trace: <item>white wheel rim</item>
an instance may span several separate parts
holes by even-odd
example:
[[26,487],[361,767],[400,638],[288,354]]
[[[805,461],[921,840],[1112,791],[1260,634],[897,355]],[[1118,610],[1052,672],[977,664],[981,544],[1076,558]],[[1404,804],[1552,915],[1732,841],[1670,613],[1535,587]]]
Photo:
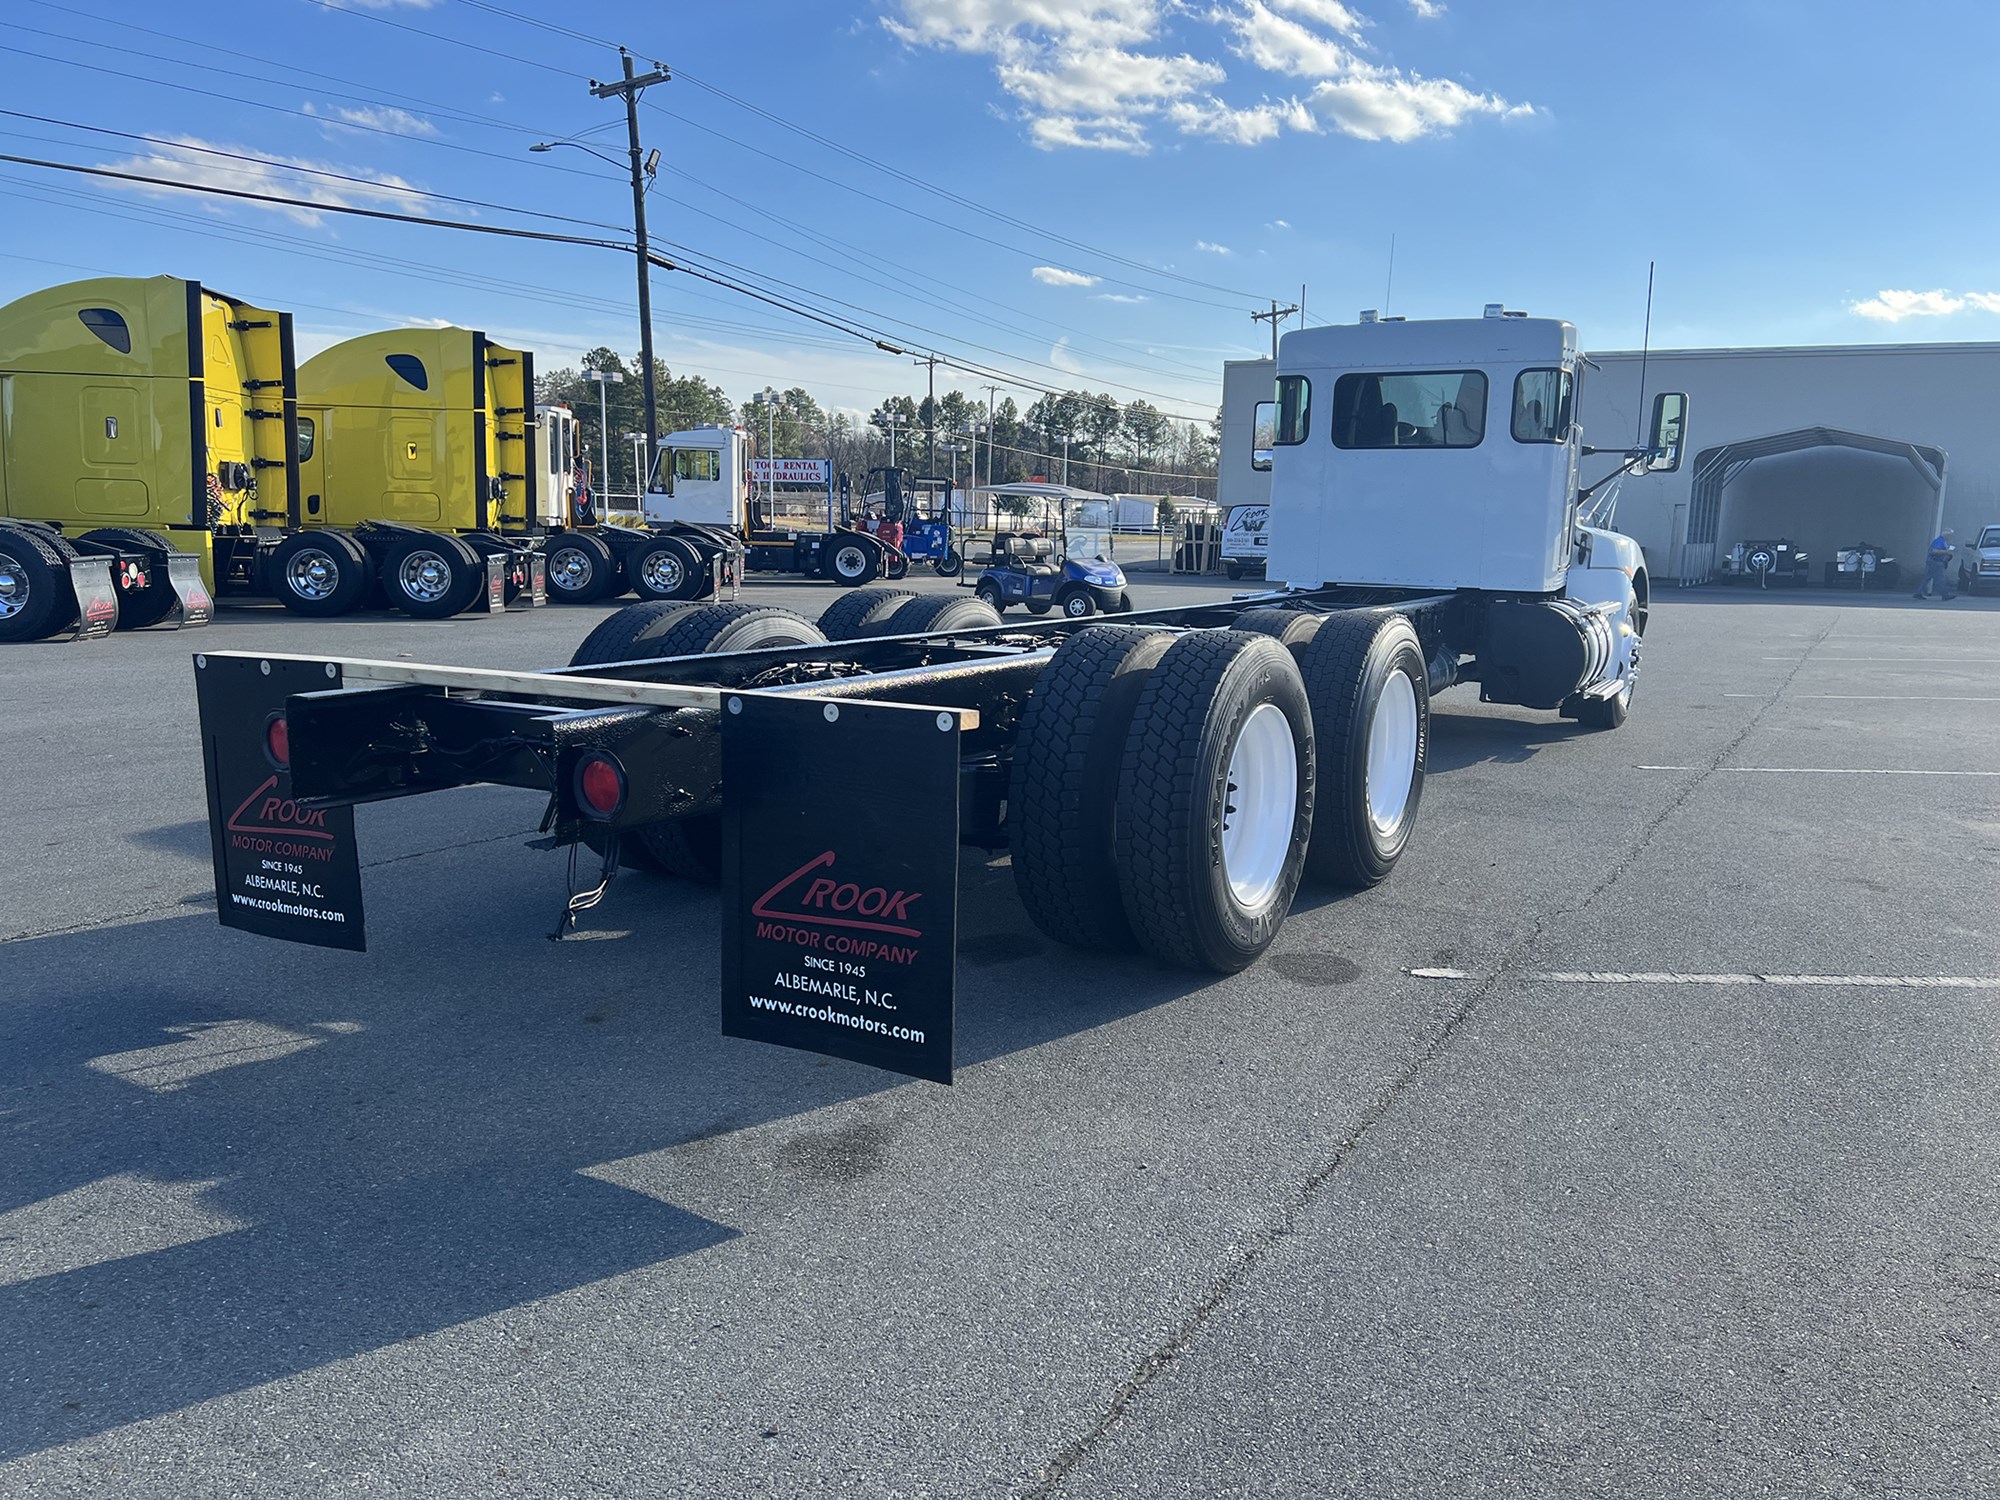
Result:
[[428,550],[414,551],[406,556],[399,571],[400,586],[413,601],[431,604],[441,601],[450,590],[452,579],[451,564],[439,553]]
[[307,548],[295,553],[286,566],[287,585],[297,597],[319,602],[331,597],[339,587],[340,573],[338,564],[331,554],[316,548]]
[[1369,816],[1377,834],[1386,837],[1393,834],[1406,816],[1415,779],[1418,742],[1418,711],[1415,685],[1406,672],[1396,671],[1388,677],[1378,698],[1370,724],[1367,755],[1366,792]]
[[1071,598],[1066,605],[1066,612],[1069,616],[1077,618],[1087,616],[1091,611],[1091,602],[1087,597],[1079,595]]
[[1290,722],[1276,705],[1264,702],[1243,722],[1229,756],[1222,835],[1223,870],[1232,899],[1245,911],[1254,911],[1269,901],[1282,876],[1290,850],[1296,817],[1298,787],[1296,755]]
[[861,549],[850,545],[839,549],[835,555],[834,564],[836,572],[843,577],[851,578],[860,576],[867,569],[867,557]]

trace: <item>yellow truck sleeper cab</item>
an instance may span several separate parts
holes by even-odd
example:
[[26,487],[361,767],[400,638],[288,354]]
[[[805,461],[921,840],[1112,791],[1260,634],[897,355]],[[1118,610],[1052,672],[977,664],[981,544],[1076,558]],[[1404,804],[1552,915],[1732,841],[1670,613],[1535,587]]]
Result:
[[[296,496],[292,336],[290,315],[259,308],[179,277],[89,279],[48,289],[0,307],[0,640],[39,638],[109,612],[120,626],[148,625],[177,614],[181,624],[205,623],[217,585],[252,583],[261,537],[277,538]],[[97,591],[98,558],[110,595]]]

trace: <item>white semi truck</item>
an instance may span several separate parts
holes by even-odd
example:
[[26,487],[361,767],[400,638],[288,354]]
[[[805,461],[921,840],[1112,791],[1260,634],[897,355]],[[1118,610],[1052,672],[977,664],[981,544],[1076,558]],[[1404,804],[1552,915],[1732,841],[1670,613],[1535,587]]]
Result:
[[644,526],[601,525],[593,532],[566,538],[550,548],[549,585],[552,598],[585,604],[629,589],[642,600],[686,602],[713,596],[719,583],[747,570],[803,574],[855,588],[882,576],[899,578],[908,571],[908,557],[864,530],[839,522],[821,531],[780,526],[762,513],[750,480],[749,437],[741,427],[706,426],[670,434],[661,439],[641,503]]
[[[412,664],[211,652],[196,659],[223,923],[308,944],[364,946],[351,805],[484,781],[547,792],[550,846],[586,845],[602,858],[599,884],[562,907],[565,920],[598,899],[623,859],[721,883],[724,1031],[949,1079],[959,846],[1007,850],[1025,911],[1052,939],[1094,950],[1136,948],[1190,969],[1237,971],[1265,952],[1305,881],[1357,888],[1386,879],[1410,844],[1423,786],[1432,695],[1462,683],[1489,701],[1563,713],[1594,729],[1623,723],[1637,682],[1650,592],[1640,549],[1604,524],[1615,479],[1582,489],[1576,395],[1584,368],[1568,323],[1498,314],[1487,318],[1313,328],[1285,336],[1278,360],[1267,593],[1117,617],[1004,624],[978,599],[869,588],[844,594],[815,622],[781,608],[644,602],[604,618],[562,669],[504,672]],[[1659,396],[1648,443],[1618,452],[1618,472],[1676,467],[1685,445],[1686,397]],[[310,854],[311,894],[273,892],[265,860],[274,842]]]

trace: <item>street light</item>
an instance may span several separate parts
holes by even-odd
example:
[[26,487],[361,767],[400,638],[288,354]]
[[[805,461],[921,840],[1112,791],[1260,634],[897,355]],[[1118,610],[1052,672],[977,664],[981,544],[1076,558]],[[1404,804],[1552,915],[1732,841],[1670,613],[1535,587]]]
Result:
[[970,451],[967,444],[952,442],[940,445],[940,450],[951,455],[951,482],[954,493],[957,488],[957,455]]
[[896,433],[898,426],[907,426],[914,425],[911,421],[891,412],[881,412],[871,419],[872,424],[887,432],[889,440],[889,467],[896,467]]
[[754,394],[751,399],[753,403],[764,407],[767,417],[766,478],[766,499],[767,515],[774,510],[774,417],[778,396],[774,389],[768,386],[762,391]]
[[622,383],[623,375],[617,372],[589,369],[584,372],[586,378],[597,383],[600,395],[600,426],[602,474],[600,480],[600,489],[608,493],[610,481],[608,457],[608,427],[607,394],[608,383]]
[[633,444],[635,469],[635,503],[639,509],[643,509],[643,494],[647,476],[643,472],[644,463],[643,446],[647,435],[641,432],[628,432],[624,434],[625,440]]

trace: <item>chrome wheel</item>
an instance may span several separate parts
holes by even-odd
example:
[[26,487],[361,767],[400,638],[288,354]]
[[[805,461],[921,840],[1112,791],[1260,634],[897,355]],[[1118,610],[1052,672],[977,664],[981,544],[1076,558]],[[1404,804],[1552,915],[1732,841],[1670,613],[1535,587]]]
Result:
[[25,571],[17,560],[0,552],[0,621],[12,619],[26,610],[29,601],[30,584]]
[[1259,705],[1244,722],[1230,751],[1222,838],[1224,873],[1232,899],[1245,910],[1254,911],[1267,902],[1282,878],[1294,833],[1298,799],[1298,769],[1291,725],[1281,708],[1268,702]]
[[440,553],[427,549],[417,549],[405,555],[398,570],[398,585],[409,598],[421,604],[437,604],[447,596],[453,586],[454,572],[451,562]]
[[675,551],[662,549],[650,552],[642,559],[640,567],[641,578],[649,590],[660,595],[676,594],[684,585],[687,576],[685,566],[681,558]]
[[1388,836],[1398,828],[1407,813],[1416,772],[1419,715],[1414,683],[1406,673],[1394,670],[1385,681],[1370,723],[1367,754],[1366,795],[1369,817],[1379,835]]
[[317,602],[331,598],[339,587],[341,579],[340,562],[332,553],[317,547],[306,547],[295,552],[286,565],[285,582],[288,589],[300,599]]
[[547,569],[547,582],[550,587],[564,593],[577,593],[588,589],[594,577],[593,559],[582,548],[566,547],[549,554]]

